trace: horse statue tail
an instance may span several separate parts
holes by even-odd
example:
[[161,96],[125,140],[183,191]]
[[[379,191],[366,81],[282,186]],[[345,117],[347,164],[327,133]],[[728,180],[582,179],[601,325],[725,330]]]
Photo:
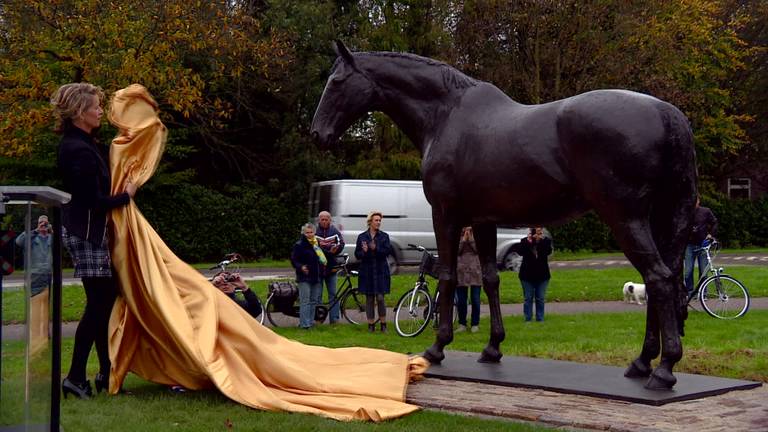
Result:
[[688,315],[687,291],[682,278],[684,253],[690,231],[697,193],[697,179],[696,156],[692,130],[688,119],[680,110],[664,101],[660,109],[664,124],[666,141],[662,156],[665,164],[665,168],[655,191],[654,206],[651,217],[651,223],[654,239],[660,251],[663,260],[672,273],[678,290],[674,297],[678,320],[679,335],[684,336],[684,323]]

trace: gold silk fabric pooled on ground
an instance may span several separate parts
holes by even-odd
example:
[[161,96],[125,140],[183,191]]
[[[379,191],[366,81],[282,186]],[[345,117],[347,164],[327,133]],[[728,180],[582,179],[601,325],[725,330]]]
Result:
[[[409,379],[419,377],[428,365],[425,359],[382,350],[363,348],[330,348],[306,345],[284,338],[258,323],[244,310],[216,288],[201,274],[174,255],[131,201],[129,205],[113,210],[112,258],[123,294],[116,303],[111,316],[109,342],[111,360],[110,393],[116,393],[129,371],[155,383],[183,386],[190,389],[216,388],[236,402],[258,409],[310,413],[341,420],[354,419],[380,421],[405,415],[419,408],[404,402]],[[156,103],[144,87],[135,84],[115,93],[108,118],[120,130],[110,150],[113,195],[122,192],[129,178],[140,187],[152,176],[162,155],[167,130],[158,118]]]

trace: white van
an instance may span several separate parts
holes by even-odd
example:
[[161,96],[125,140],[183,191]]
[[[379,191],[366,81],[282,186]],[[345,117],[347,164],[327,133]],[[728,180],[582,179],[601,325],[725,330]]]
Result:
[[[342,232],[346,244],[344,252],[350,255],[350,262],[354,262],[354,249],[357,236],[366,229],[366,216],[372,210],[381,211],[384,216],[382,229],[389,234],[393,250],[390,260],[390,268],[396,271],[399,265],[417,265],[421,258],[420,252],[409,247],[408,244],[421,245],[432,251],[436,251],[436,241],[433,228],[431,206],[427,201],[420,181],[382,180],[335,180],[313,183],[310,190],[309,207],[310,216],[314,219],[321,210],[329,211],[332,215],[334,225]],[[522,259],[509,249],[511,245],[518,242],[528,234],[528,229],[499,229],[497,233],[497,262],[500,268],[517,270]]]

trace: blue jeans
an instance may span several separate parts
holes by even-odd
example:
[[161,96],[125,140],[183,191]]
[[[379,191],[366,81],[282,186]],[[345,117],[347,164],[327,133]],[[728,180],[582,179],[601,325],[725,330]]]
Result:
[[[321,293],[322,291],[322,286],[323,282],[324,282],[328,292],[328,302],[332,305],[329,312],[329,319],[331,323],[338,321],[340,318],[340,303],[334,303],[336,298],[337,288],[337,273],[334,273],[321,279]],[[322,292],[321,297],[322,299]]]
[[532,317],[532,312],[534,300],[535,300],[535,309],[536,321],[543,321],[544,317],[544,309],[546,292],[549,280],[540,281],[536,282],[521,280],[524,294],[524,304],[523,308],[525,321],[531,321]]
[[299,282],[298,286],[300,307],[299,312],[300,318],[299,326],[302,328],[308,328],[312,327],[314,323],[315,311],[316,306],[319,304],[322,296],[322,283],[320,282],[313,283],[305,282]]
[[[468,287],[464,286],[458,286],[456,291],[457,299],[458,320],[460,325],[467,326],[467,305]],[[480,292],[481,286],[473,285],[470,292],[472,309],[471,310],[471,325],[476,327],[479,323],[480,315]]]
[[703,275],[706,275],[708,264],[706,260],[706,256],[701,250],[697,251],[693,250],[698,249],[702,246],[692,245],[687,245],[685,250],[684,267],[684,280],[685,286],[688,291],[689,297],[693,293],[695,286],[693,282],[693,274],[695,263],[695,261],[698,261],[699,274],[699,279],[701,279]]

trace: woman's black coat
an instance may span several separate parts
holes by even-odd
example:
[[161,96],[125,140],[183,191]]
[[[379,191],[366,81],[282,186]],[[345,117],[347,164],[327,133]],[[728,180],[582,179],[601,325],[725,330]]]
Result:
[[97,245],[101,245],[106,229],[108,211],[113,208],[125,205],[130,201],[130,196],[126,193],[110,196],[111,178],[106,158],[102,151],[94,142],[93,137],[77,127],[71,125],[64,133],[59,145],[58,154],[58,168],[62,177],[65,191],[71,193],[71,201],[63,206],[63,224],[69,233]]

